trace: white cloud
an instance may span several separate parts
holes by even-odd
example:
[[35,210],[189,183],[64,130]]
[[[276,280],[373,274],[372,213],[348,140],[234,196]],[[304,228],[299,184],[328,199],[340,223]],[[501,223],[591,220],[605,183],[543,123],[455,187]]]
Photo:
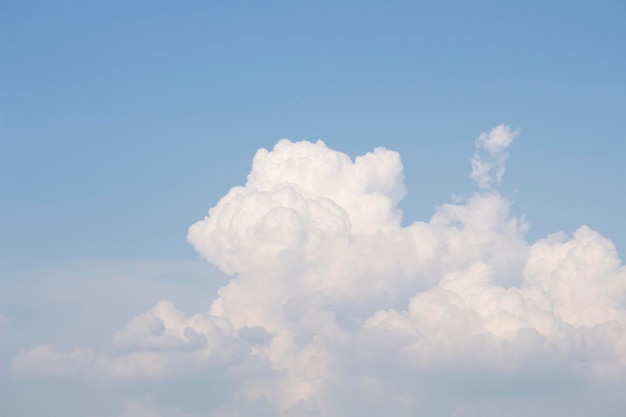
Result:
[[519,134],[519,130],[512,131],[508,126],[502,124],[492,129],[489,133],[482,133],[476,141],[476,151],[471,161],[472,169],[470,176],[481,189],[488,189],[493,186],[501,183],[505,170],[505,163],[509,155],[505,150]]
[[500,410],[488,397],[518,395],[524,410],[544,385],[575,398],[575,387],[617,386],[626,379],[626,272],[612,243],[584,225],[571,236],[559,233],[533,243],[525,241],[526,221],[510,215],[510,202],[489,188],[501,181],[508,148],[517,133],[502,125],[479,137],[471,175],[482,190],[464,201],[439,206],[429,221],[402,226],[398,203],[405,193],[402,165],[398,153],[381,148],[353,160],[321,143],[279,141],[272,151],[258,150],[245,186],[232,188],[209,212],[208,216],[190,227],[188,239],[203,257],[234,277],[220,289],[208,312],[187,316],[166,301],[134,319],[114,335],[110,352],[95,354],[78,350],[58,354],[49,345],[20,353],[14,360],[14,371],[27,376],[35,373],[104,375],[108,378],[163,378],[224,367],[239,388],[215,416],[260,415],[288,416],[415,415],[473,415],[484,410]]

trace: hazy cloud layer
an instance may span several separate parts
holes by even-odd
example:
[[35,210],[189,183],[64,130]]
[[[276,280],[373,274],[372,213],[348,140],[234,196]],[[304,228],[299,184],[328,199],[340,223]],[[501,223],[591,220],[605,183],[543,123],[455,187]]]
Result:
[[[70,375],[98,380],[158,380],[205,373],[222,373],[235,387],[213,416],[399,416],[436,415],[459,416],[543,415],[581,397],[590,400],[573,411],[591,416],[593,399],[617,407],[625,405],[616,388],[626,381],[626,272],[611,241],[583,225],[571,237],[559,232],[531,244],[523,238],[528,227],[524,219],[510,215],[510,202],[492,188],[502,181],[508,147],[519,133],[503,125],[479,136],[470,174],[481,190],[459,203],[438,206],[430,221],[402,226],[398,203],[406,193],[400,155],[383,147],[353,160],[321,143],[279,141],[272,150],[258,150],[245,186],[232,188],[203,219],[190,226],[188,239],[201,256],[232,276],[205,313],[186,315],[168,301],[162,301],[115,333],[107,349],[58,351],[50,344],[19,352],[12,364],[14,374],[26,377]],[[130,401],[122,415],[179,415],[177,411],[157,412],[151,404]]]
[[154,403],[153,399],[142,399],[138,400],[133,400],[125,401],[123,405],[123,411],[114,417],[202,417],[198,414],[192,413],[188,413],[173,407],[160,407]]

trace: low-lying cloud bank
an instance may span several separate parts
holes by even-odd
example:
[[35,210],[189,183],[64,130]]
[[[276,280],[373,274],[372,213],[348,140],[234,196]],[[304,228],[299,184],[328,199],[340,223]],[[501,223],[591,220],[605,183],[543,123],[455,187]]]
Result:
[[[406,193],[399,154],[381,147],[354,160],[322,143],[279,141],[272,150],[258,150],[245,186],[232,188],[203,219],[189,227],[188,239],[200,255],[234,277],[220,289],[208,312],[187,316],[168,301],[162,301],[115,333],[110,347],[99,352],[83,349],[58,351],[48,344],[20,352],[13,360],[13,372],[19,376],[70,375],[96,380],[163,379],[210,372],[221,373],[238,387],[211,416],[318,416],[513,415],[546,413],[559,407],[556,399],[598,398],[599,393],[622,407],[617,389],[626,381],[626,272],[611,241],[583,225],[571,237],[559,232],[531,244],[523,238],[528,226],[524,219],[510,215],[510,202],[493,189],[502,181],[508,148],[518,133],[502,125],[478,137],[470,175],[480,190],[461,203],[438,206],[430,221],[402,226],[398,204]],[[570,410],[587,416],[584,406]]]

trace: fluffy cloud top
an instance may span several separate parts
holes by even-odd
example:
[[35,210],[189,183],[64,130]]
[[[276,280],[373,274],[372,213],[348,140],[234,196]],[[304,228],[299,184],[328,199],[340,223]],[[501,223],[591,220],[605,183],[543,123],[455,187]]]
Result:
[[482,133],[476,141],[476,151],[472,159],[472,170],[470,176],[481,189],[488,189],[493,186],[501,183],[505,170],[505,163],[509,155],[506,151],[508,147],[519,134],[519,130],[512,131],[507,125],[499,125],[491,130],[489,133]]
[[[420,415],[470,415],[478,398],[539,395],[536,386],[573,393],[571,385],[614,386],[626,377],[626,272],[612,243],[584,225],[570,237],[560,232],[531,244],[525,241],[526,222],[509,214],[510,202],[491,189],[502,180],[507,148],[518,133],[502,125],[478,137],[471,175],[481,190],[461,203],[440,205],[429,221],[402,226],[398,203],[405,194],[402,163],[398,153],[382,148],[354,159],[318,143],[281,141],[271,150],[258,150],[245,186],[233,187],[203,218],[189,228],[188,239],[202,257],[234,277],[219,291],[208,312],[187,317],[166,300],[132,321],[114,335],[110,352],[97,354],[81,350],[57,353],[50,345],[19,353],[12,364],[17,374],[69,374],[113,378],[165,378],[186,373],[222,369],[238,386],[214,416],[259,415],[287,416]],[[493,401],[485,406],[495,415],[502,412]],[[446,405],[434,405],[443,397]]]

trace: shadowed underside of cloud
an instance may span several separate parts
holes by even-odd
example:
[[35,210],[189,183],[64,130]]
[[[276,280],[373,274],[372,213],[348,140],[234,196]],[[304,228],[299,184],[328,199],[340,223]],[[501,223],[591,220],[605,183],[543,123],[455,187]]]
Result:
[[105,380],[167,378],[205,372],[222,372],[239,387],[213,416],[266,415],[281,416],[432,415],[501,415],[513,403],[528,411],[536,398],[577,397],[582,392],[612,392],[626,377],[626,272],[611,241],[583,225],[571,237],[559,232],[531,244],[524,239],[527,223],[509,213],[510,202],[493,189],[504,175],[506,150],[518,133],[501,124],[477,139],[471,174],[480,190],[461,203],[438,206],[430,221],[402,226],[398,203],[406,193],[399,154],[381,147],[354,160],[322,143],[279,141],[272,150],[258,150],[245,186],[232,188],[202,220],[190,226],[188,239],[200,255],[233,277],[214,299],[208,312],[187,317],[166,300],[134,319],[114,335],[111,347],[100,352],[79,349],[59,353],[49,344],[20,352],[13,360],[13,371],[21,376],[70,375]]

